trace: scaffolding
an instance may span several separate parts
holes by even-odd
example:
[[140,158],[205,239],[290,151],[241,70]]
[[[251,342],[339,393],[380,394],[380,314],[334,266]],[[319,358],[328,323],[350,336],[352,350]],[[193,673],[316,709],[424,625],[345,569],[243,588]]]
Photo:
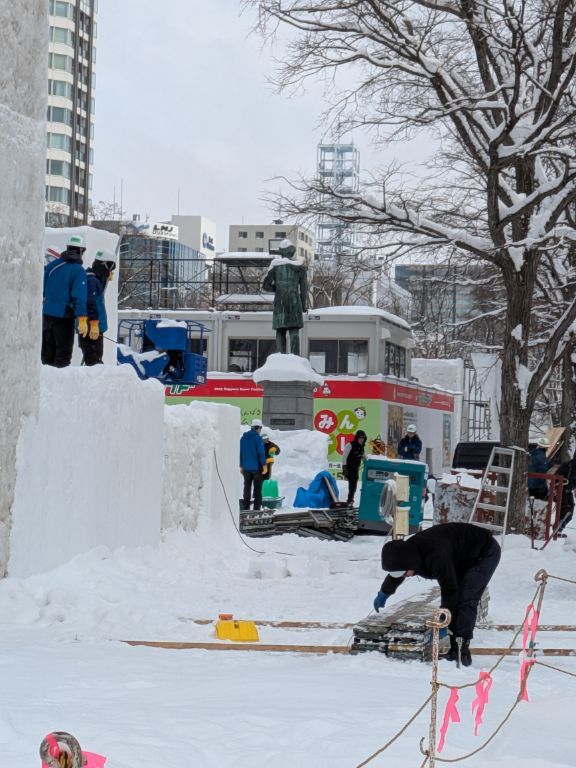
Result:
[[337,256],[356,253],[357,248],[355,224],[342,221],[338,217],[347,213],[351,209],[335,198],[332,193],[356,193],[359,189],[359,152],[352,143],[318,144],[317,165],[318,179],[320,183],[319,202],[324,212],[317,218],[317,235],[316,252],[318,260],[335,260]]

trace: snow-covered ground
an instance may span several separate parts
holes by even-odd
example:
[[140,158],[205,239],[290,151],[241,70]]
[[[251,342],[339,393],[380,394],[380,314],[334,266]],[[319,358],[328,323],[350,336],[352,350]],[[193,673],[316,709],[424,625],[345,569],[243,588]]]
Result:
[[[192,619],[214,619],[223,611],[244,619],[282,619],[351,622],[368,615],[382,576],[379,563],[381,539],[365,537],[342,543],[285,537],[240,540],[228,515],[218,520],[200,520],[195,531],[169,530],[160,546],[117,550],[95,549],[48,573],[0,582],[0,663],[2,686],[0,737],[4,764],[28,768],[40,766],[36,751],[43,735],[53,728],[71,731],[86,749],[108,756],[108,768],[169,768],[247,766],[354,767],[392,736],[426,698],[430,689],[430,667],[423,663],[392,661],[375,652],[361,656],[166,650],[124,645],[120,640],[214,641],[213,626],[195,624]],[[529,682],[530,702],[522,704],[488,749],[464,763],[468,766],[567,768],[574,765],[573,731],[576,679],[537,667]],[[533,574],[540,568],[572,579],[576,573],[576,537],[573,530],[567,541],[550,545],[544,552],[531,551],[527,541],[508,536],[502,563],[491,584],[491,620],[501,623],[519,623],[534,592]],[[451,726],[443,756],[451,758],[475,748],[494,729],[516,698],[519,670],[518,658],[509,658],[497,670],[479,738],[474,739],[470,709],[474,689],[462,691],[460,709],[462,724]],[[374,760],[372,765],[411,768],[421,764],[418,742],[428,733],[428,719],[423,714],[390,750]],[[260,627],[261,643],[341,645],[352,640],[349,629],[292,630]],[[576,585],[551,581],[541,617],[544,623],[576,623]],[[472,669],[458,671],[443,661],[441,679],[456,683],[473,680],[490,659],[477,657]],[[479,646],[507,646],[511,634],[481,632],[474,641]],[[576,647],[576,632],[554,637],[540,634],[543,647]],[[429,587],[430,583],[413,579],[404,584],[393,602]],[[548,659],[576,674],[576,658]],[[440,713],[447,698],[442,694]]]

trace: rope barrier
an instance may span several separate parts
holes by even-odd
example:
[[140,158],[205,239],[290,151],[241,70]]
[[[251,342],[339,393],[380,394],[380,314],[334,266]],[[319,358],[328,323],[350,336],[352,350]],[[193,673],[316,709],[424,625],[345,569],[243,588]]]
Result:
[[564,577],[555,576],[548,574],[547,573],[547,578],[561,581],[569,583],[574,584],[576,585],[576,580],[569,579]]
[[[458,686],[450,684],[439,682],[438,685],[445,688],[461,690],[472,687],[475,687],[477,681],[475,681],[470,683],[459,685]],[[518,629],[515,633],[506,649],[507,651],[513,648],[517,639],[523,630],[524,624],[520,624]],[[509,654],[506,652],[501,655],[492,667],[487,671],[490,676],[499,667],[502,662]],[[539,596],[540,591],[543,590],[544,584],[540,583],[537,588],[531,601],[532,605],[536,601]]]
[[574,673],[556,666],[542,662],[538,660],[534,660],[534,664],[548,668],[576,678],[576,673]]
[[[424,738],[420,742],[420,750],[425,757],[419,768],[433,768],[435,761],[441,763],[455,763],[462,762],[476,755],[487,747],[501,731],[511,717],[520,702],[524,700],[529,676],[534,666],[538,665],[576,678],[576,673],[545,663],[533,658],[535,645],[532,637],[526,649],[526,667],[525,672],[522,676],[516,699],[502,720],[491,735],[475,750],[455,758],[445,758],[437,756],[435,745],[435,736],[431,738],[430,746],[427,751],[423,747]],[[431,701],[434,706],[437,693],[441,687],[448,688],[455,691],[476,686],[478,681],[457,686],[447,684],[438,681],[433,670],[432,693],[428,698],[400,730],[385,744],[362,762],[355,767],[362,768],[367,765],[387,749],[404,733]],[[539,583],[530,604],[533,608],[537,601],[536,615],[540,617],[544,594],[548,579],[553,579],[570,583],[576,584],[575,580],[550,575],[544,570],[539,570],[534,577]],[[523,623],[519,626],[506,650],[512,649],[519,635],[524,631],[527,620],[528,613]],[[487,675],[491,675],[509,654],[504,652],[490,669]],[[428,624],[434,628],[434,640],[437,647],[438,626],[433,623]],[[435,714],[431,712],[431,722],[435,724]],[[432,657],[437,664],[437,652]]]
[[[433,695],[431,694],[426,700],[412,716],[404,726],[382,747],[356,766],[356,768],[362,768],[367,765],[379,755],[391,746],[408,728],[418,717],[432,699]],[[423,764],[424,767],[429,758],[426,755],[426,760]]]

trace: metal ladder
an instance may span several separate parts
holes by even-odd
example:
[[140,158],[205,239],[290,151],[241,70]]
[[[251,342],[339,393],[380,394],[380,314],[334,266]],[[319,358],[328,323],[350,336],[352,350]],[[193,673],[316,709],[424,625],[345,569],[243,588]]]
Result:
[[[501,546],[503,547],[507,524],[510,498],[510,493],[515,463],[515,449],[509,448],[494,447],[491,452],[489,461],[483,475],[479,491],[470,516],[469,522],[501,535]],[[491,522],[481,519],[487,517],[492,518]]]

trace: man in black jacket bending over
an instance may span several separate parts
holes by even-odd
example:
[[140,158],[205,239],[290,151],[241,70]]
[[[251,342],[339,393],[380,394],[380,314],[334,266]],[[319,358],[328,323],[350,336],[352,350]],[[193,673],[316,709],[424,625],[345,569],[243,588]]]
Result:
[[499,545],[488,530],[466,523],[449,523],[434,526],[418,533],[408,539],[392,541],[385,544],[382,550],[382,568],[389,572],[374,601],[374,610],[379,611],[405,578],[414,575],[437,580],[441,589],[441,607],[449,609],[452,617],[449,627],[450,633],[450,650],[446,658],[452,661],[458,660],[458,645],[460,644],[461,663],[465,666],[472,664],[469,646],[475,625],[478,605],[484,590],[488,584],[499,562],[501,553]]

